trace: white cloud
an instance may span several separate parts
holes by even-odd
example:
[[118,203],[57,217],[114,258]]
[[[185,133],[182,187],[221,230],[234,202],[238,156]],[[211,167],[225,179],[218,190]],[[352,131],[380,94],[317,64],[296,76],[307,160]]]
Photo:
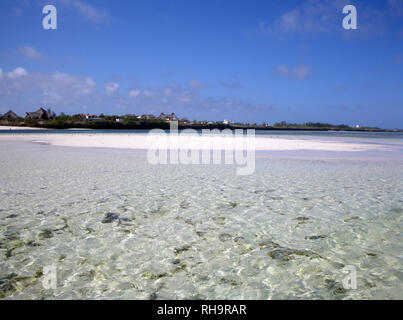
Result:
[[309,67],[304,65],[300,65],[293,68],[291,68],[285,65],[280,65],[275,68],[275,72],[280,75],[284,77],[286,77],[298,79],[306,79],[310,77],[311,73],[311,68]]
[[293,71],[295,77],[299,79],[305,79],[309,78],[311,74],[311,70],[309,67],[301,65],[302,66],[297,66]]
[[139,96],[141,92],[140,90],[133,89],[129,91],[129,97],[132,98],[137,97]]
[[284,65],[280,65],[275,68],[275,71],[281,75],[286,76],[288,76],[290,72],[288,67]]
[[25,76],[28,74],[26,70],[23,68],[19,67],[7,73],[7,76],[11,79],[13,79]]
[[120,86],[119,84],[114,82],[110,82],[105,85],[105,89],[108,95],[112,95],[114,93],[118,90]]
[[191,80],[188,82],[188,86],[191,88],[198,89],[202,89],[206,86],[204,84],[197,80]]
[[271,24],[267,25],[262,22],[259,24],[260,30],[267,34],[275,36],[279,36],[290,33],[326,33],[340,28],[340,15],[345,4],[342,3],[341,0],[325,0],[321,1],[309,0],[300,5],[284,13]]
[[100,23],[105,22],[109,19],[109,15],[106,11],[88,3],[84,1],[78,0],[59,0],[60,4],[62,5],[70,11],[76,13],[83,19],[91,22]]
[[[98,88],[96,82],[90,77],[72,75],[67,73],[57,72],[49,74],[41,73],[31,73],[20,67],[10,71],[0,70],[0,101],[9,108],[22,114],[27,111],[34,110],[39,106],[45,106],[51,108],[57,112],[63,112],[71,114],[81,112],[85,109],[89,112],[98,114],[102,112],[106,114],[118,109],[122,112],[138,114],[149,113],[157,115],[161,112],[169,113],[174,112],[181,117],[192,115],[196,118],[202,119],[211,117],[211,110],[216,110],[215,115],[221,120],[226,112],[240,112],[249,111],[257,106],[231,98],[222,98],[218,99],[202,97],[200,89],[188,85],[183,86],[172,84],[159,87],[145,87],[139,86],[130,90],[124,95],[109,95],[103,86]],[[109,86],[114,90],[116,85]]]
[[19,103],[29,101],[35,98],[39,104],[43,104],[55,106],[70,106],[78,103],[83,104],[85,99],[94,100],[95,96],[96,83],[91,77],[81,77],[70,75],[66,73],[56,72],[52,74],[34,73],[28,73],[23,67],[19,67],[6,73],[2,73],[0,84],[0,97]]
[[24,59],[32,60],[36,60],[41,58],[42,56],[42,54],[34,48],[29,46],[25,46],[20,48],[19,47],[18,51]]
[[150,98],[154,96],[155,95],[153,91],[148,90],[144,90],[143,92],[142,90],[142,95],[145,97]]

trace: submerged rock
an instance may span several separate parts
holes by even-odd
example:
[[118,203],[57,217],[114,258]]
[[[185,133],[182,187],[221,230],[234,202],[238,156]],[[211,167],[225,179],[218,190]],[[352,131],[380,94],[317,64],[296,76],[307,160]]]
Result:
[[224,242],[225,241],[233,239],[231,238],[233,237],[229,234],[225,233],[220,233],[218,237],[220,241]]
[[105,217],[102,221],[102,223],[111,223],[116,220],[119,220],[119,215],[114,213],[107,213]]
[[155,300],[159,297],[158,296],[157,292],[154,292],[150,294],[149,299],[150,300]]
[[270,240],[264,240],[258,243],[258,244],[260,248],[260,249],[273,248],[277,248],[281,247],[280,245]]
[[316,236],[306,236],[305,239],[314,240],[327,238],[329,236],[323,235],[318,235]]
[[348,222],[352,220],[358,220],[361,218],[357,216],[353,216],[349,218],[347,218],[343,221],[345,222]]
[[192,247],[189,245],[185,245],[178,247],[174,248],[174,250],[175,254],[179,254],[189,250]]
[[38,236],[40,240],[52,238],[53,237],[53,233],[50,229],[46,229],[42,231]]
[[13,294],[17,291],[22,290],[26,287],[31,285],[35,283],[42,275],[38,273],[33,277],[25,277],[19,276],[15,273],[12,273],[4,277],[0,278],[0,299],[2,299]]
[[339,295],[344,294],[348,291],[343,287],[343,285],[339,283],[332,279],[325,279],[325,287],[332,291],[333,295]]
[[300,216],[294,219],[295,220],[300,221],[301,222],[311,220],[307,217]]

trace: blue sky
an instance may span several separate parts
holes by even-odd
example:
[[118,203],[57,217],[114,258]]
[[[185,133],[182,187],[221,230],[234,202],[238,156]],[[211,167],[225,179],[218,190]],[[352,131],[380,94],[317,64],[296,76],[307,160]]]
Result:
[[[286,121],[291,122],[319,121],[323,122],[368,125],[389,128],[403,127],[403,0],[366,1],[338,0],[279,1],[227,0],[97,0],[61,0],[53,1],[1,0],[0,8],[0,113],[11,109],[22,115],[41,106],[49,107],[58,113],[153,114],[176,112],[177,116],[200,120],[230,120],[254,123]],[[358,30],[346,30],[342,29],[343,7],[348,4],[356,5],[358,15]],[[43,30],[42,25],[42,7],[52,3],[57,9],[57,30]]]

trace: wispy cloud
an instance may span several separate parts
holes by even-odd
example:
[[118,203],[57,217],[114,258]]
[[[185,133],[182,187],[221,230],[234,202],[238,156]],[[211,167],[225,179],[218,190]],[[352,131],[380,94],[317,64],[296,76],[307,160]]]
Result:
[[188,82],[188,86],[191,88],[198,89],[204,89],[205,87],[205,85],[201,82],[197,80],[191,80]]
[[84,109],[93,113],[110,112],[110,106],[114,106],[117,113],[133,113],[137,114],[150,113],[157,115],[161,112],[174,112],[181,117],[190,117],[194,119],[221,120],[228,118],[228,114],[239,114],[239,118],[231,120],[245,121],[245,113],[252,118],[252,114],[261,111],[260,106],[250,102],[231,97],[206,97],[204,91],[206,87],[195,86],[196,82],[190,80],[184,85],[172,84],[150,87],[138,85],[127,90],[115,82],[110,82],[99,88],[94,80],[90,77],[78,76],[61,72],[56,72],[51,74],[43,73],[32,73],[22,67],[11,70],[0,70],[0,100],[2,105],[22,114],[39,105],[44,105],[51,108],[57,112],[76,113]]
[[18,67],[8,72],[0,72],[0,96],[4,99],[11,99],[8,101],[29,101],[33,95],[38,103],[61,106],[70,106],[79,103],[87,98],[92,98],[95,92],[96,84],[90,77],[81,77],[70,75],[66,73],[56,72],[52,74],[36,73],[30,73],[22,67]]
[[120,86],[118,83],[114,82],[110,82],[105,85],[105,89],[107,94],[110,95],[114,94],[119,88]]
[[229,89],[238,89],[242,88],[242,84],[238,81],[221,81],[221,84],[224,88]]
[[41,58],[42,57],[42,53],[41,53],[37,50],[34,48],[30,46],[26,46],[18,48],[18,52],[24,59],[33,60],[37,60]]
[[[341,0],[308,0],[282,14],[270,24],[262,20],[259,24],[259,31],[265,35],[280,38],[293,34],[302,35],[329,34],[337,32],[346,37],[364,36],[369,37],[383,35],[387,29],[387,21],[391,19],[400,18],[403,14],[403,0],[389,0],[384,2],[382,6],[376,6],[372,1],[362,1],[352,0],[348,2]],[[358,29],[353,32],[342,29],[342,20],[344,16],[341,11],[346,4],[351,4],[356,6],[358,13]]]
[[285,65],[280,65],[276,67],[275,68],[274,72],[281,76],[289,78],[299,79],[301,80],[310,78],[311,74],[311,68],[307,66],[303,65],[300,65],[292,68]]
[[67,9],[71,12],[75,13],[80,16],[83,20],[96,23],[100,23],[107,22],[110,18],[109,14],[106,10],[82,0],[56,0],[55,2],[56,6],[60,4],[62,6]]
[[311,0],[305,2],[303,5],[296,7],[284,13],[271,24],[265,24],[264,22],[260,22],[259,26],[261,31],[268,35],[279,36],[291,33],[324,33],[329,32],[337,26],[341,26],[341,21],[338,21],[343,5],[337,0],[331,0],[317,1]]

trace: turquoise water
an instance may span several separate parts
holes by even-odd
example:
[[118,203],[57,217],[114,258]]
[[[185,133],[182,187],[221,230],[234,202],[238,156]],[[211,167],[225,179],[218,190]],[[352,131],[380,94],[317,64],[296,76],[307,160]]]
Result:
[[[308,131],[297,130],[299,131],[291,130],[256,130],[256,135],[258,135],[287,136],[285,137],[294,136],[301,138],[306,137],[325,137],[348,138],[358,138],[381,139],[396,139],[403,140],[403,132],[371,132],[349,131]],[[110,129],[106,130],[73,129],[47,130],[39,130],[0,130],[0,134],[70,134],[74,133],[78,134],[83,133],[81,134],[89,133],[94,134],[101,133],[99,134],[111,133],[115,134],[120,133],[125,134],[129,133],[138,134],[145,134],[149,132],[149,130],[114,130]]]
[[[141,151],[58,147],[28,143],[1,142],[0,239],[0,298],[9,299],[311,299],[402,299],[403,285],[403,236],[403,161],[401,157],[382,158],[368,156],[361,159],[320,153],[258,153],[255,174],[248,176],[236,176],[234,167],[226,165],[148,165],[145,152]],[[343,289],[343,266],[354,266],[357,271],[357,289]],[[48,266],[55,266],[57,270],[57,288],[45,290],[43,270]]]

